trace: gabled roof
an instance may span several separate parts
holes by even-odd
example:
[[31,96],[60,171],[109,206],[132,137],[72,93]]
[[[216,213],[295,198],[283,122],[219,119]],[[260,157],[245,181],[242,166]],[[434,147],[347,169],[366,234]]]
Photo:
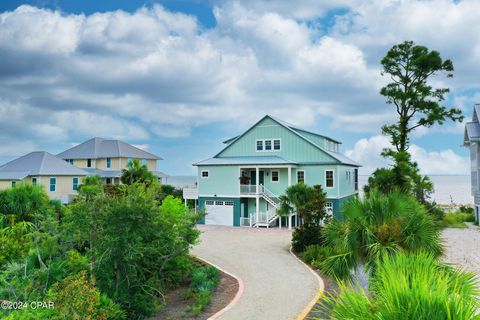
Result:
[[47,175],[64,176],[83,176],[88,175],[88,173],[47,152],[40,151],[38,152],[33,152],[11,161],[5,164],[0,167],[0,180],[19,180],[29,176],[43,176]]
[[[221,153],[232,145],[260,123],[265,119],[268,118],[272,120],[280,125],[307,142],[316,148],[324,152],[340,163],[355,166],[361,166],[351,159],[339,153],[330,151],[325,149],[306,137],[306,136],[301,134],[301,130],[302,131],[308,132],[300,129],[294,130],[296,129],[285,122],[277,119],[269,115],[266,115],[258,121],[246,131],[240,135],[234,138],[225,141],[231,142],[226,146],[218,153],[213,158],[217,158]],[[326,137],[327,138],[338,143],[336,140]]]
[[163,159],[151,153],[145,151],[119,140],[109,140],[101,138],[94,138],[69,149],[57,155],[63,159],[86,159],[109,158],[114,158],[118,157],[127,158],[133,158],[146,159],[161,160]]
[[[303,132],[307,133],[323,138],[330,140],[339,144],[343,143],[339,141],[324,135],[322,135],[317,133],[302,129],[296,127],[286,122],[276,118],[269,116],[271,119],[301,134]],[[229,144],[239,137],[238,135],[236,136],[228,139],[222,142],[224,144]],[[265,117],[264,118],[263,117],[259,122],[263,120]]]
[[294,162],[290,161],[278,156],[242,156],[238,157],[226,157],[212,158],[195,163],[194,165],[258,165],[265,164],[263,165],[271,164],[282,165],[297,164]]

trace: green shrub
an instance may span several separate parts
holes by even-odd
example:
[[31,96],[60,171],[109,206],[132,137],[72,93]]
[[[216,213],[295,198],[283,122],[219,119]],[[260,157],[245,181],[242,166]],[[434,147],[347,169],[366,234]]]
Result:
[[473,215],[474,213],[474,208],[472,207],[467,206],[463,205],[461,205],[459,209],[459,210],[461,213],[465,213]]
[[192,273],[192,278],[191,283],[189,289],[187,293],[187,297],[193,298],[194,302],[190,309],[195,315],[199,315],[202,310],[209,304],[211,299],[211,295],[214,289],[218,284],[220,279],[220,275],[218,270],[211,266],[206,267],[200,266],[195,268]]
[[320,267],[322,262],[328,257],[332,255],[333,255],[332,248],[319,245],[309,245],[301,254],[302,259],[307,263],[310,264],[315,267]]
[[294,252],[299,253],[303,252],[306,248],[311,245],[320,245],[324,243],[324,240],[321,233],[322,227],[317,225],[309,224],[307,225],[303,225],[297,228],[295,228],[292,234],[292,248]]
[[334,220],[325,226],[323,233],[326,245],[332,248],[332,255],[321,263],[321,270],[327,275],[343,279],[350,279],[352,275],[351,271],[355,269],[361,262],[365,262],[367,269],[375,268],[375,263],[377,259],[385,254],[393,254],[403,251],[412,252],[422,250],[438,256],[443,252],[439,237],[440,233],[439,227],[432,217],[426,211],[423,205],[419,204],[413,197],[396,191],[388,194],[383,194],[371,189],[369,198],[361,199],[356,198],[344,204],[343,209],[344,218],[340,220]]
[[474,274],[464,272],[441,263],[434,255],[428,253],[420,252],[413,254],[404,253],[392,256],[384,256],[377,264],[376,273],[371,277],[370,290],[368,294],[358,286],[352,287],[341,284],[341,291],[324,299],[323,306],[328,311],[331,319],[387,319],[392,320],[415,319],[439,319],[460,320],[479,319],[480,300],[476,299],[479,293]]
[[475,218],[473,214],[465,213],[463,213],[459,211],[460,212],[447,213],[444,215],[442,223],[443,227],[456,228],[467,228],[466,224],[463,222],[474,222]]

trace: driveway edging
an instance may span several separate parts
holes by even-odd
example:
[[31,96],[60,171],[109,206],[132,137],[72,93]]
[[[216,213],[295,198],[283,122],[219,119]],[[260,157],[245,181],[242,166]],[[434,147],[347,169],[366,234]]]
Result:
[[323,293],[325,288],[324,283],[320,276],[312,268],[293,253],[292,248],[291,246],[289,250],[289,251],[292,256],[298,261],[302,264],[314,275],[318,282],[319,288],[314,297],[306,307],[301,311],[296,318],[296,320],[301,320],[305,319],[308,314],[318,301]]
[[207,264],[208,264],[214,267],[224,273],[232,277],[237,281],[239,286],[237,292],[235,296],[230,302],[229,304],[207,319],[208,320],[215,320],[219,318],[219,317],[229,310],[238,302],[242,295],[244,291],[244,285],[243,280],[239,277],[229,272],[215,264],[205,259],[195,256],[195,258],[200,260]]

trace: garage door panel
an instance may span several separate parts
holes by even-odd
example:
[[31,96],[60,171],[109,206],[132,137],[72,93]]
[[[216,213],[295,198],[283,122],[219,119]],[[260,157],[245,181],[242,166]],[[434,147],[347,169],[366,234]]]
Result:
[[205,220],[205,224],[212,225],[220,225],[233,226],[233,202],[227,201],[208,201],[209,204],[205,204],[206,215]]

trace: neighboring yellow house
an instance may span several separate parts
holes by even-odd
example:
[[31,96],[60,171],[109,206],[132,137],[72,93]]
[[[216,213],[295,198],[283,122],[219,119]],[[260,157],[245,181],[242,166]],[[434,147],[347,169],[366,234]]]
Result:
[[0,166],[0,190],[6,188],[13,187],[18,183],[29,183],[39,185],[43,187],[51,199],[55,199],[59,200],[63,203],[67,203],[71,202],[77,193],[78,187],[81,183],[83,178],[89,174],[86,171],[78,168],[47,152],[32,152],[28,154]]
[[91,175],[98,175],[108,184],[119,184],[123,169],[127,168],[129,162],[137,158],[142,164],[146,165],[149,170],[157,176],[160,182],[165,182],[167,176],[164,173],[157,171],[157,161],[162,159],[162,158],[119,140],[109,140],[101,138],[93,138],[87,141],[56,155],[71,164],[86,171]]

